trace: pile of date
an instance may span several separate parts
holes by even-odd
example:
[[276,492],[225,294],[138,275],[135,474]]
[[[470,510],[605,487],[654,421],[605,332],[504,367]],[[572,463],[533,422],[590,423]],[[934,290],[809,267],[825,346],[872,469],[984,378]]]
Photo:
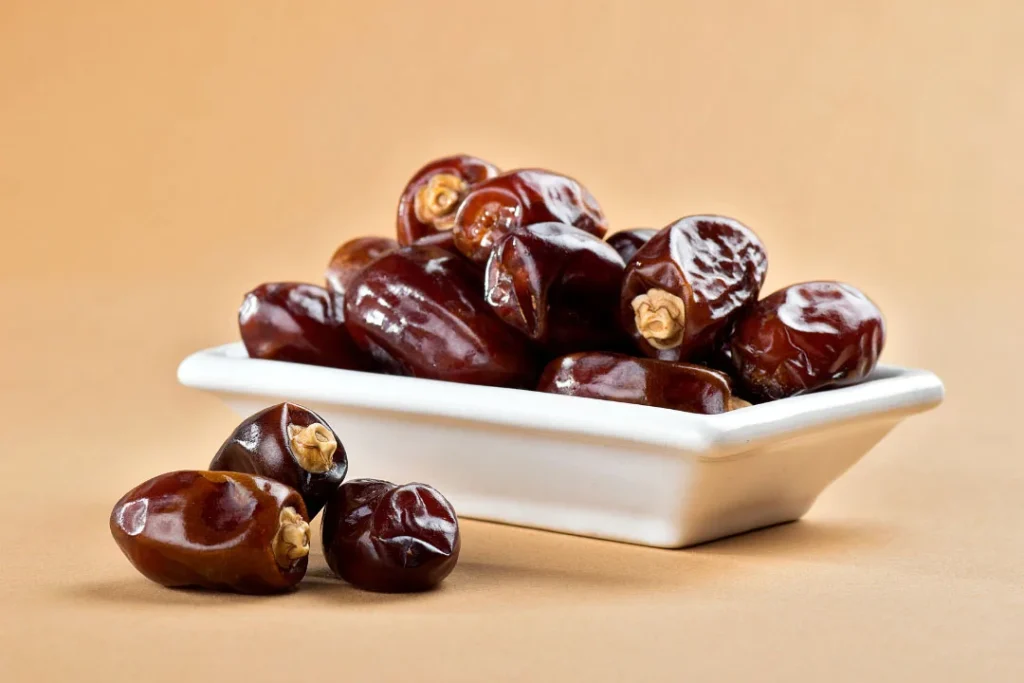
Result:
[[[398,200],[396,238],[361,237],[342,244],[330,259],[323,286],[299,283],[267,283],[247,293],[239,311],[239,328],[249,356],[256,358],[625,402],[703,414],[721,413],[863,379],[874,369],[884,344],[885,328],[880,310],[855,287],[832,281],[796,283],[760,299],[767,268],[766,249],[752,230],[733,218],[711,215],[686,216],[661,229],[634,228],[607,236],[608,224],[594,197],[575,179],[539,168],[502,171],[483,159],[461,155],[434,160],[413,175]],[[382,591],[423,590],[437,585],[456,565],[460,543],[456,514],[438,491],[421,483],[402,486],[376,480],[342,481],[348,463],[337,436],[317,415],[290,403],[251,416],[224,444],[207,471],[170,473],[137,487],[115,506],[110,526],[122,550],[144,574],[163,584],[268,593],[294,586],[305,572],[310,520],[323,507],[323,552],[333,572],[359,588]]]

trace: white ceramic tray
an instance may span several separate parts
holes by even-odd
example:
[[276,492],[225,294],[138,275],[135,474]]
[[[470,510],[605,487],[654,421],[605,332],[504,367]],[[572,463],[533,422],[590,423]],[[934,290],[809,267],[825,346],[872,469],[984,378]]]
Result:
[[182,384],[216,393],[243,417],[284,399],[299,403],[321,414],[338,433],[349,455],[350,476],[430,483],[445,494],[461,516],[660,547],[686,546],[802,517],[825,487],[861,458],[903,418],[939,405],[943,397],[943,384],[932,372],[882,366],[864,383],[710,416],[590,399],[383,375],[248,358],[241,342],[200,351],[184,360],[177,371]]

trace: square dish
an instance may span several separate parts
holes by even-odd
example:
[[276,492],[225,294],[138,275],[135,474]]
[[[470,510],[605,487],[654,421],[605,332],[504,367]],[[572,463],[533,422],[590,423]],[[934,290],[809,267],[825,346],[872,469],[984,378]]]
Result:
[[284,400],[300,403],[322,415],[340,435],[350,458],[350,478],[371,477],[401,482],[422,481],[442,490],[461,516],[658,547],[682,547],[802,517],[825,488],[864,455],[904,417],[938,406],[943,397],[943,383],[931,372],[881,365],[866,382],[709,416],[607,401],[251,359],[240,342],[199,351],[182,361],[177,374],[182,385],[214,392],[242,417]]

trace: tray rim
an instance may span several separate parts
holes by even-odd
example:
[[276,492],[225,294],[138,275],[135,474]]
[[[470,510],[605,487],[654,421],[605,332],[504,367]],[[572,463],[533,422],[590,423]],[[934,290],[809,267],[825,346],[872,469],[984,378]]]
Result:
[[[935,374],[926,370],[881,364],[865,382],[749,407],[718,415],[701,415],[646,406],[504,388],[460,384],[441,381],[249,358],[241,341],[201,349],[183,359],[176,374],[181,385],[221,393],[272,397],[475,422],[599,437],[696,453],[703,459],[723,459],[764,442],[853,421],[890,415],[894,420],[936,407],[944,400],[944,385]],[[483,405],[501,410],[480,410]]]

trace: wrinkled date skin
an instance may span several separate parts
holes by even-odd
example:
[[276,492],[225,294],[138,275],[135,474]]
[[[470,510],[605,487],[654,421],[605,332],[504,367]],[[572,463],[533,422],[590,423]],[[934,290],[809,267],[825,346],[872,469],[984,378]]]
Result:
[[513,229],[501,238],[493,249],[487,263],[484,288],[486,300],[501,319],[544,346],[552,356],[573,351],[617,348],[626,349],[627,341],[618,320],[619,295],[625,264],[612,247],[590,233],[562,223],[539,223]]
[[310,519],[314,518],[326,503],[328,497],[344,479],[348,468],[347,454],[336,434],[319,415],[301,406],[291,403],[281,403],[261,411],[244,420],[218,450],[208,468],[213,471],[229,471],[247,473],[276,480],[296,490],[302,496]]
[[346,303],[346,325],[354,341],[388,371],[398,374],[463,383],[526,388],[536,380],[537,366],[527,339],[498,319],[484,300],[479,276],[466,261],[439,248],[415,245],[402,248],[378,259],[363,270],[351,284]]
[[766,274],[767,257],[762,243],[750,229],[733,219],[717,216],[691,216],[679,220],[660,231],[638,250],[627,265],[622,289],[621,306],[622,323],[644,355],[670,361],[700,360],[711,352],[717,336],[736,314],[755,303]]
[[738,320],[729,340],[729,348],[737,382],[746,394],[758,401],[774,400],[816,390],[841,381],[857,380],[866,377],[876,365],[885,342],[885,324],[880,310],[862,293],[852,286],[836,282],[824,281],[792,285],[774,293],[762,300],[748,313]]
[[398,242],[390,238],[378,237],[360,237],[344,243],[334,253],[325,272],[325,277],[327,288],[336,294],[343,297],[348,284],[351,280],[360,270],[377,257],[398,248]]
[[542,392],[607,400],[651,406],[702,414],[716,414],[748,405],[745,401],[732,396],[729,379],[722,373],[701,366],[685,363],[675,363],[646,358],[636,358],[620,354],[591,352],[572,354],[552,361],[545,370],[537,387]]
[[467,155],[456,155],[432,161],[418,171],[408,182],[399,199],[397,214],[397,240],[403,245],[411,244],[420,238],[451,229],[456,212],[469,191],[481,182],[499,175],[499,169],[487,161]]
[[306,573],[310,535],[308,519],[302,498],[295,490],[273,480],[232,472],[179,471],[160,475],[131,490],[115,505],[110,518],[110,529],[118,546],[135,567],[147,578],[168,587],[198,587],[216,590],[258,594],[281,592],[294,587]]
[[456,247],[473,262],[485,263],[492,247],[502,236],[517,227],[547,222],[557,222],[571,225],[601,238],[607,232],[607,222],[597,202],[587,189],[572,178],[541,169],[522,169],[508,172],[480,184],[467,195],[456,215],[453,231]]
[[628,263],[635,253],[651,239],[658,231],[651,228],[637,228],[618,232],[608,236],[607,243],[613,247],[619,254],[623,261]]
[[382,592],[407,592],[428,590],[436,586],[451,573],[457,563],[461,544],[457,516],[448,501],[431,486],[415,483],[398,486],[390,482],[359,478],[340,486],[328,502],[324,515],[322,533],[324,554],[330,568],[339,577],[361,589]]
[[370,366],[369,358],[355,346],[345,328],[342,300],[320,286],[298,283],[266,283],[246,294],[240,309],[238,318],[241,337],[250,357],[348,369],[366,369]]

